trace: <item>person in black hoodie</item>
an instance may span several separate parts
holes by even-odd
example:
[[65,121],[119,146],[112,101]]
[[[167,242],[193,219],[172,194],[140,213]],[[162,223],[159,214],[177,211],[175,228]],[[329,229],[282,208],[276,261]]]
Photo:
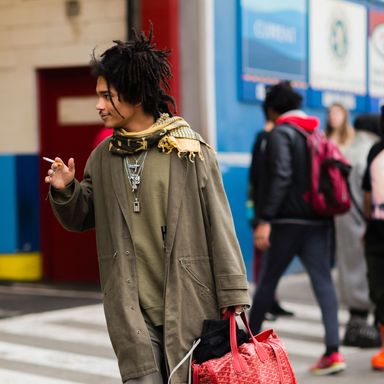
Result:
[[319,120],[315,117],[309,116],[300,110],[302,99],[301,95],[294,91],[288,82],[282,82],[267,90],[265,101],[268,118],[276,124],[269,135],[266,155],[267,167],[265,182],[266,191],[260,204],[259,219],[254,238],[257,248],[266,251],[261,278],[254,296],[250,316],[250,325],[253,332],[258,333],[261,328],[265,314],[271,306],[277,284],[292,260],[297,255],[308,272],[315,295],[321,310],[325,333],[325,352],[310,370],[315,375],[333,374],[342,371],[347,367],[345,361],[339,350],[339,337],[338,304],[335,290],[331,275],[331,261],[333,257],[333,219],[324,219],[318,215],[304,197],[309,188],[310,182],[309,155],[307,149],[305,136],[299,132],[297,128],[309,133],[319,128]]

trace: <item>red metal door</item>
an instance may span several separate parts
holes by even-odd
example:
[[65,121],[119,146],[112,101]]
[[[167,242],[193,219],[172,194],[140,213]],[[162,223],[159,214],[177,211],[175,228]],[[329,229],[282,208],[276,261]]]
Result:
[[[102,129],[102,124],[97,122],[97,114],[93,100],[95,100],[95,79],[90,75],[89,68],[44,69],[38,72],[39,88],[40,134],[40,155],[52,158],[59,155],[66,163],[70,157],[74,157],[76,169],[76,178],[81,180],[86,161],[95,144],[96,138]],[[74,233],[64,230],[53,215],[49,203],[46,199],[48,187],[42,180],[51,164],[41,160],[40,165],[41,185],[41,244],[45,279],[56,281],[69,281],[92,282],[98,281],[98,271],[95,240],[95,234],[93,230],[82,233]]]

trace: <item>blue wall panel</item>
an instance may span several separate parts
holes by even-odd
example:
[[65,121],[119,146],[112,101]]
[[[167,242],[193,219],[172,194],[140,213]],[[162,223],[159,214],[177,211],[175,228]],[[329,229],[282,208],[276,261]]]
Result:
[[235,224],[236,232],[243,255],[247,270],[249,280],[252,280],[252,258],[253,254],[252,239],[252,230],[246,218],[246,197],[248,172],[248,168],[240,167],[229,167],[225,166],[221,166],[224,184]]
[[2,181],[2,186],[0,192],[0,253],[12,253],[16,251],[17,247],[17,221],[16,208],[17,204],[16,181],[16,161],[14,155],[0,155],[0,166]]
[[40,250],[39,237],[39,191],[38,186],[40,181],[38,169],[38,155],[20,155],[16,157],[17,187],[17,206],[18,228],[18,235],[17,246],[19,251],[26,252],[32,252]]
[[253,138],[257,129],[262,128],[258,125],[262,123],[263,117],[260,105],[248,103],[239,102],[238,81],[239,73],[239,55],[237,29],[237,8],[235,0],[215,0],[215,63],[216,85],[216,110],[217,132],[217,150],[220,152],[250,152]]

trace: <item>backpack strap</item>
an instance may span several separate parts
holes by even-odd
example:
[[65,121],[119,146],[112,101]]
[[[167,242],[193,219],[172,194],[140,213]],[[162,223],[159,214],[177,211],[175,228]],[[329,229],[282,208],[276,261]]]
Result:
[[306,138],[310,136],[310,133],[307,132],[294,123],[290,122],[283,122],[285,123],[281,125],[289,126],[288,127],[292,128],[298,132]]
[[351,199],[352,203],[356,209],[356,210],[361,218],[362,218],[365,223],[368,223],[368,220],[362,209],[360,207],[352,192],[351,187],[349,182],[348,180],[347,187],[348,185],[348,189]]

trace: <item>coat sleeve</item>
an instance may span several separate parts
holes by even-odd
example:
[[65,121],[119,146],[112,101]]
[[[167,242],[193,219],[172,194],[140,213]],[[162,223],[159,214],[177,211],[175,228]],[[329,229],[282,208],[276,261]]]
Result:
[[94,214],[93,197],[92,178],[90,172],[90,160],[88,160],[84,173],[84,179],[80,182],[75,179],[71,185],[62,190],[56,190],[51,187],[49,193],[49,200],[55,215],[58,220],[64,228],[71,231],[81,232],[95,227],[95,223]]
[[242,256],[236,235],[231,212],[222,182],[222,178],[215,155],[210,149],[205,157],[205,161],[207,169],[207,177],[205,186],[203,190],[206,209],[206,213],[208,217],[207,230],[207,235],[211,250],[212,263],[218,301],[220,308],[242,304],[249,305],[248,286],[246,272]]

